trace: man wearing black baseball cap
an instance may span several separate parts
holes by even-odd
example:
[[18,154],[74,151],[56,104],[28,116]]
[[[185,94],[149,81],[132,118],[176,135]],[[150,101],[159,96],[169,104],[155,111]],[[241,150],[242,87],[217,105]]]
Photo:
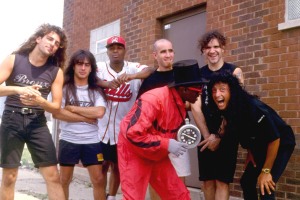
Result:
[[190,200],[190,194],[183,182],[179,178],[168,156],[171,153],[177,156],[181,155],[187,151],[188,145],[184,143],[176,141],[177,132],[184,123],[186,115],[185,104],[185,100],[193,104],[201,92],[203,81],[198,72],[199,69],[198,64],[195,60],[186,60],[181,62],[177,62],[173,67],[174,81],[167,86],[158,88],[148,91],[141,95],[127,115],[121,121],[118,145],[118,155],[121,180],[121,187],[125,199],[145,199],[146,190],[149,183],[162,199],[175,199]]

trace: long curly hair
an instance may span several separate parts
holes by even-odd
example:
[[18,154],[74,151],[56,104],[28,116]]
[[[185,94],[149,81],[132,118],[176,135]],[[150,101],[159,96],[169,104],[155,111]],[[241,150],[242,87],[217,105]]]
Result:
[[78,102],[78,100],[76,92],[76,87],[74,77],[74,67],[77,63],[82,62],[86,59],[90,62],[91,66],[91,71],[88,77],[88,84],[89,96],[92,102],[94,103],[96,98],[92,95],[94,90],[98,91],[102,96],[104,98],[105,98],[104,94],[102,90],[97,84],[97,66],[95,58],[93,54],[89,51],[80,49],[73,53],[71,57],[65,70],[64,79],[64,86],[66,89],[66,95],[65,97],[66,101],[66,105],[67,105],[71,102],[67,101],[70,99],[69,91],[75,100],[75,102]]
[[198,42],[198,47],[200,50],[202,54],[203,52],[203,51],[207,46],[209,42],[213,39],[217,39],[221,47],[225,47],[226,45],[226,39],[224,35],[220,32],[217,30],[214,30],[210,31],[204,34]]
[[57,26],[48,24],[43,24],[36,30],[37,31],[26,40],[17,50],[13,52],[14,54],[19,53],[17,54],[27,55],[34,49],[37,44],[36,39],[40,37],[42,38],[43,37],[48,34],[52,32],[54,32],[59,35],[61,41],[60,42],[60,46],[53,56],[48,57],[48,62],[50,62],[60,67],[61,68],[63,68],[66,60],[66,56],[67,42],[68,42],[67,37],[64,30]]
[[[232,130],[234,126],[235,125],[239,124],[239,120],[244,117],[242,116],[248,113],[250,108],[249,107],[249,103],[253,98],[257,98],[257,96],[249,94],[242,86],[237,78],[231,74],[227,73],[219,73],[214,75],[213,75],[208,85],[208,94],[209,98],[208,105],[209,111],[211,116],[223,116],[226,118],[229,131],[230,130]],[[213,86],[218,83],[223,83],[228,84],[230,91],[230,99],[227,107],[224,111],[220,111],[217,106],[213,99],[212,94],[212,90]]]

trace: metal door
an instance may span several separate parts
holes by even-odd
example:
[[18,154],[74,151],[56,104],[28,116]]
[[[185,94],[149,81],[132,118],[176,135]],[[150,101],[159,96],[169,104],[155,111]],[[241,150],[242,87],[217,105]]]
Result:
[[[189,59],[196,59],[201,68],[205,63],[198,47],[198,41],[201,36],[205,33],[206,21],[206,13],[204,9],[198,9],[188,12],[184,13],[178,16],[174,16],[163,20],[163,25],[164,37],[172,42],[175,53],[175,57],[174,61]],[[198,169],[197,148],[189,150],[191,166],[192,175],[187,177],[185,181],[187,186],[191,187],[200,188],[199,174]],[[193,124],[194,124],[191,112],[189,112],[189,115]]]

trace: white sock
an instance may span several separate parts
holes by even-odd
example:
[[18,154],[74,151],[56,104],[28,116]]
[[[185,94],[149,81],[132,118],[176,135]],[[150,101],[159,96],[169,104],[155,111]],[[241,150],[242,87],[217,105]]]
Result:
[[107,200],[116,200],[116,197],[114,196],[107,196]]

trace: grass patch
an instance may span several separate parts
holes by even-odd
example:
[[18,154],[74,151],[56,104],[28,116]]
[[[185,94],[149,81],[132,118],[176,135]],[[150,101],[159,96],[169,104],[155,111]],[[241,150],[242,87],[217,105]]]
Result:
[[22,156],[21,161],[21,167],[23,168],[34,169],[34,164],[32,160],[31,155],[26,145],[25,145]]

